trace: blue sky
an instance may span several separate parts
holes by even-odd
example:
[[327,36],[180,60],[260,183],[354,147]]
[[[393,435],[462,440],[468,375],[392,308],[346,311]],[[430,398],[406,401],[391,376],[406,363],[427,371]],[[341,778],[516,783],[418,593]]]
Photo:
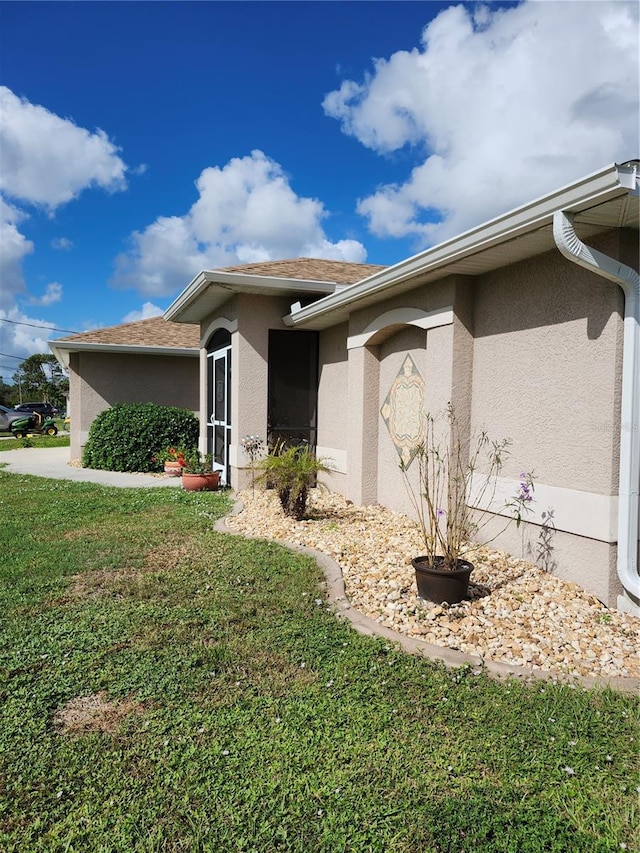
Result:
[[159,314],[202,268],[302,255],[390,264],[608,164],[638,156],[638,6],[623,0],[470,4],[418,2],[261,2],[0,2],[0,366],[0,376],[9,377],[19,358],[44,350],[59,329],[80,331]]

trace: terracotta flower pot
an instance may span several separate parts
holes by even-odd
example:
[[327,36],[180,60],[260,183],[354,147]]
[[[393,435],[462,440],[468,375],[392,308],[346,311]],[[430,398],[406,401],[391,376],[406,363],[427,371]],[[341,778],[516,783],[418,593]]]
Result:
[[182,473],[182,463],[175,461],[164,461],[164,472],[171,476],[180,476]]
[[218,490],[220,483],[220,471],[214,471],[200,474],[182,472],[182,486],[184,490],[194,491],[211,490]]
[[466,598],[468,591],[469,579],[474,567],[471,563],[463,560],[458,560],[455,569],[444,568],[444,557],[436,557],[434,565],[430,565],[428,558],[424,556],[418,556],[411,561],[415,571],[419,597],[436,603],[446,602],[450,604],[458,603]]

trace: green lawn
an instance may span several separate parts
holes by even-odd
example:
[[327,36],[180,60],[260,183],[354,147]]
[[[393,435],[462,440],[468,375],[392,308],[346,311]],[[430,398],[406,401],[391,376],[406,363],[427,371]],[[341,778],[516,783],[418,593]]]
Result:
[[67,435],[59,435],[51,437],[44,435],[35,435],[31,438],[23,439],[17,439],[10,437],[5,433],[0,441],[0,452],[29,447],[40,448],[49,447],[70,447],[70,437]]
[[[563,852],[637,850],[638,700],[605,690],[590,692],[554,684],[497,683],[467,669],[447,670],[355,632],[325,606],[317,565],[278,546],[215,534],[211,523],[227,506],[224,495],[168,489],[116,489],[0,473],[1,560],[0,850],[5,851],[77,851],[81,853],[148,851],[295,851],[299,853]],[[57,715],[72,699],[98,696],[112,712],[84,719],[84,731],[67,731]]]

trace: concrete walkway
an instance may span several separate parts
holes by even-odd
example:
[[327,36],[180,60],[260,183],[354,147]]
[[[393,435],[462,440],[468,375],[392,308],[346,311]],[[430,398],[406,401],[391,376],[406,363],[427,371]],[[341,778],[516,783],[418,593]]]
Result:
[[21,474],[28,474],[48,478],[68,480],[79,482],[91,482],[103,485],[128,488],[169,487],[180,487],[182,478],[146,474],[114,472],[73,467],[69,465],[70,457],[70,447],[60,447],[58,448],[24,448],[0,452],[0,470]]

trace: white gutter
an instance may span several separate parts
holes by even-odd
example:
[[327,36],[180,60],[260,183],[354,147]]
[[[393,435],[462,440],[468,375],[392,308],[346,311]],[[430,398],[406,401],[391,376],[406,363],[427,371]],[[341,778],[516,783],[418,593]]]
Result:
[[596,203],[601,204],[621,194],[621,187],[629,188],[634,168],[612,164],[572,184],[568,185],[475,227],[459,235],[370,276],[344,290],[335,292],[283,318],[286,326],[302,325],[335,310],[356,304],[359,299],[383,292],[391,285],[395,285],[422,273],[443,267],[539,228],[549,223],[555,211],[569,207],[578,212]]
[[69,369],[69,357],[71,353],[80,352],[95,352],[142,355],[159,355],[183,357],[199,357],[200,350],[196,348],[172,347],[167,346],[103,343],[80,341],[72,341],[54,340],[47,343],[61,366],[65,369]]
[[[626,592],[636,600],[640,600],[640,578],[637,567],[640,476],[640,276],[636,271],[614,259],[586,246],[577,236],[573,226],[573,215],[561,210],[554,213],[553,226],[554,239],[559,250],[569,260],[620,286],[625,296],[620,444],[617,564],[618,576]],[[633,609],[640,612],[637,601]]]
[[263,293],[267,295],[283,295],[289,293],[295,293],[324,296],[335,291],[337,286],[335,282],[309,279],[294,279],[234,272],[204,270],[200,272],[178,296],[164,312],[164,319],[168,321],[179,321],[179,315],[202,295],[207,292],[212,285],[223,291],[229,291],[229,295],[245,290],[254,293]]

